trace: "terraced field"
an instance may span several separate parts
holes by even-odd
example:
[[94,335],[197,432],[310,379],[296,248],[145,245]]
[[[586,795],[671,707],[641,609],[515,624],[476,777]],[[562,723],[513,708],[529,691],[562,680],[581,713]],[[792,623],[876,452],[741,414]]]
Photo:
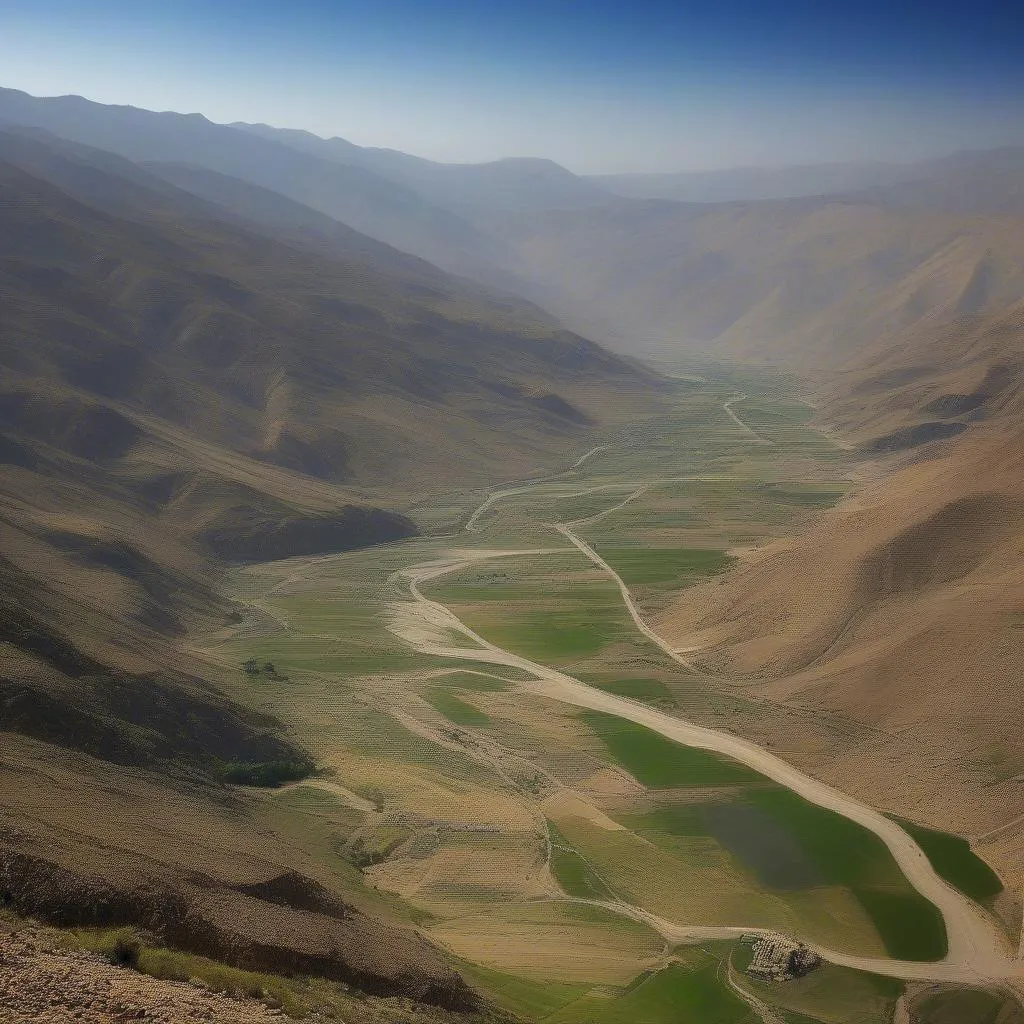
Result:
[[[781,534],[846,491],[847,454],[807,426],[808,409],[771,387],[738,389],[728,378],[679,383],[678,412],[604,440],[562,474],[500,486],[495,492],[446,495],[410,510],[426,536],[357,553],[244,567],[230,583],[243,621],[196,652],[218,663],[232,692],[280,716],[317,757],[322,775],[267,795],[267,814],[306,843],[311,855],[330,864],[356,901],[384,901],[448,950],[481,989],[522,1019],[566,1022],[759,1021],[765,1004],[777,1006],[777,1020],[889,1021],[902,983],[835,966],[786,987],[759,985],[734,970],[735,940],[707,943],[713,931],[774,928],[854,957],[930,962],[947,953],[942,914],[909,883],[878,835],[728,757],[673,741],[633,722],[545,697],[532,665],[567,675],[600,691],[712,725],[727,723],[742,703],[639,631],[616,581],[550,526],[567,522],[624,581],[641,616],[656,610],[679,589],[728,570],[737,549]],[[977,901],[986,899],[993,882],[937,840],[922,840],[937,870]],[[249,677],[238,668],[250,656],[274,662],[275,676]]]

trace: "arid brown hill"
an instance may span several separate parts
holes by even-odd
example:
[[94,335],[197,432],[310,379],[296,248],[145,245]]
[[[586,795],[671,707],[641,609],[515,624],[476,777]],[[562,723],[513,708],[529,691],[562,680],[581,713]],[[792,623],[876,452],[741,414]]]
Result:
[[314,244],[261,231],[239,215],[182,190],[121,158],[31,131],[0,131],[0,798],[0,903],[66,923],[134,923],[179,946],[259,969],[320,973],[381,994],[401,994],[461,1010],[475,998],[435,950],[356,886],[340,892],[338,878],[268,827],[251,799],[222,785],[225,770],[296,775],[312,766],[276,721],[225,700],[187,651],[188,633],[227,621],[215,584],[223,562],[335,551],[410,535],[415,525],[393,509],[427,488],[469,483],[561,462],[600,425],[656,394],[652,377],[564,329],[538,308],[492,294],[337,224]]
[[661,617],[660,627],[679,645],[697,645],[696,660],[749,694],[804,711],[799,732],[773,734],[773,715],[754,725],[816,772],[890,810],[980,839],[982,851],[1017,885],[1024,876],[1024,841],[1018,820],[1024,812],[1024,757],[1022,695],[1024,660],[1024,410],[1021,405],[1024,320],[1020,306],[999,317],[962,322],[938,332],[903,336],[886,346],[878,361],[840,374],[822,411],[876,458],[874,480],[834,509],[819,514],[804,534],[752,553],[720,581],[685,592]]
[[0,88],[0,124],[41,128],[67,140],[98,148],[130,160],[189,163],[273,190],[400,249],[421,256],[451,272],[475,274],[492,279],[507,277],[501,248],[457,214],[437,206],[412,189],[366,169],[322,157],[234,127],[216,124],[200,115],[96,103],[79,96],[35,97],[17,90]]
[[904,209],[860,199],[802,199],[710,204],[626,200],[596,208],[489,219],[490,229],[519,253],[518,271],[531,274],[539,301],[591,336],[605,338],[623,351],[697,353],[789,364],[803,372],[829,372],[881,339],[912,328],[934,329],[962,316],[996,314],[1024,296],[1024,220],[1018,215],[950,213],[937,209]]

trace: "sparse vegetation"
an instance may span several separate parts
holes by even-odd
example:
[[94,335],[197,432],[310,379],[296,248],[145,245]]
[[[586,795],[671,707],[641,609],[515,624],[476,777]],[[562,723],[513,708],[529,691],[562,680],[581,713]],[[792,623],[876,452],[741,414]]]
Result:
[[289,677],[286,675],[279,674],[273,662],[269,661],[260,662],[259,658],[251,657],[243,663],[242,668],[246,675],[255,680],[261,677],[274,681],[288,681]]
[[490,717],[473,705],[455,695],[450,688],[436,687],[425,692],[424,697],[437,711],[455,724],[467,726],[484,726],[490,722]]
[[570,846],[568,840],[552,823],[548,822],[551,847],[550,868],[556,880],[566,894],[570,896],[591,899],[614,899],[614,894],[579,853]]
[[352,1000],[344,986],[313,979],[291,978],[234,968],[217,961],[160,945],[152,938],[130,928],[110,929],[79,929],[55,933],[66,945],[99,953],[118,965],[128,967],[155,978],[197,984],[216,992],[258,999],[292,1017],[304,1018],[312,1013],[339,1009]]
[[315,772],[315,765],[308,761],[276,760],[263,762],[233,761],[224,763],[221,770],[223,781],[233,784],[272,788],[278,787],[286,783],[309,777]]

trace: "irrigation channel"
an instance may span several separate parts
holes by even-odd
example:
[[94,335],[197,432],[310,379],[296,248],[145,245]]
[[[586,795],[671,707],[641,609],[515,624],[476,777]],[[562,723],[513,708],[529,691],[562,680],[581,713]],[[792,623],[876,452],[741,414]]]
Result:
[[[811,802],[842,815],[879,836],[910,883],[939,909],[944,919],[948,943],[947,956],[933,963],[857,956],[810,944],[825,960],[838,965],[907,980],[968,983],[1013,982],[1018,990],[1024,983],[1024,964],[1010,947],[998,924],[973,902],[940,877],[914,839],[897,824],[874,809],[808,775],[776,755],[743,738],[661,712],[636,700],[599,690],[557,670],[502,649],[476,633],[445,606],[422,595],[420,585],[488,559],[513,559],[565,552],[564,547],[525,550],[453,549],[445,557],[410,566],[395,575],[407,582],[411,600],[391,604],[389,630],[418,651],[435,656],[512,667],[533,676],[522,688],[565,703],[610,714],[641,725],[681,744],[722,754],[739,761]],[[619,504],[585,519],[550,525],[614,581],[637,628],[677,662],[688,667],[688,662],[643,620],[622,577],[573,530],[617,509],[663,481],[653,480],[641,486]],[[609,902],[608,907],[653,925],[668,940],[679,942],[724,938],[765,931],[756,927],[695,927],[659,918],[637,908]],[[478,533],[480,516],[506,495],[520,493],[552,476],[492,491],[467,521],[467,530]],[[476,646],[455,646],[453,632]],[[592,449],[576,466],[601,449]]]

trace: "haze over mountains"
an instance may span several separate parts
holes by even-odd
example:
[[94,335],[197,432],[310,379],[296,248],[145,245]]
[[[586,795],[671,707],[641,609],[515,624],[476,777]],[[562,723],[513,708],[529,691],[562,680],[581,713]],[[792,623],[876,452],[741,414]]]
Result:
[[[0,641],[0,721],[4,766],[30,781],[1,799],[18,835],[0,840],[10,899],[24,912],[50,913],[59,893],[74,892],[66,918],[127,914],[193,949],[258,965],[273,961],[457,1010],[476,998],[427,943],[395,924],[385,906],[339,905],[333,880],[272,832],[260,831],[247,797],[224,797],[223,764],[312,766],[277,722],[231,703],[187,645],[191,631],[218,628],[231,613],[215,585],[231,563],[335,552],[416,535],[409,509],[425,495],[489,485],[563,467],[612,428],[659,412],[665,384],[641,357],[741,358],[812,376],[824,418],[877,463],[871,488],[809,522],[807,534],[761,551],[718,582],[688,590],[661,617],[676,638],[701,637],[700,659],[770,697],[840,713],[888,736],[876,749],[894,758],[901,730],[927,721],[927,735],[907,756],[914,765],[932,764],[948,745],[967,759],[990,741],[1024,761],[1019,710],[1018,579],[1023,536],[1024,150],[967,153],[913,165],[862,164],[700,174],[584,178],[541,158],[458,166],[285,129],[0,90],[0,497],[0,579],[5,626]],[[132,833],[130,807],[175,807],[159,856]],[[103,807],[102,827],[46,802],[52,765],[64,772],[70,804]],[[976,794],[967,825],[987,828],[1009,789]],[[188,867],[188,836],[198,828],[216,851],[199,875]],[[857,784],[881,804],[909,794],[880,773]],[[865,754],[857,745],[809,765],[839,776]],[[169,924],[143,896],[159,889],[176,907]],[[915,791],[932,815],[953,815],[957,781],[947,806]]]
[[[4,768],[24,781],[3,798],[5,820],[19,824],[2,853],[5,898],[21,911],[73,922],[133,920],[185,948],[257,967],[296,966],[385,994],[402,993],[447,1006],[470,1005],[474,998],[427,944],[387,922],[387,913],[340,904],[286,841],[266,841],[244,805],[224,805],[220,775],[226,762],[303,773],[312,763],[272,719],[228,702],[187,649],[186,635],[223,625],[229,612],[215,585],[227,562],[336,551],[414,534],[415,525],[395,508],[437,488],[493,479],[494,465],[513,475],[560,464],[577,440],[658,398],[656,377],[570,332],[536,306],[447,273],[278,193],[203,168],[167,166],[163,177],[119,155],[32,126],[0,130],[0,297],[3,303],[0,564],[4,607],[0,683]],[[146,134],[147,116],[133,114],[134,155],[182,157],[184,146]],[[167,842],[158,851],[134,825],[140,812],[157,818],[161,803],[171,807]],[[232,854],[195,859],[199,833]],[[287,163],[292,151],[253,139]],[[62,779],[62,799],[52,800],[53,772]]]
[[[680,203],[667,199],[626,199],[545,160],[512,160],[480,165],[442,165],[393,151],[365,149],[344,141],[260,125],[216,125],[201,117],[98,105],[73,97],[41,100],[8,89],[0,95],[0,121],[35,125],[147,164],[183,184],[184,167],[202,168],[279,194],[246,190],[246,217],[280,225],[282,196],[445,269],[538,302],[576,328],[633,355],[678,348],[832,364],[882,332],[904,329],[918,322],[997,310],[1020,293],[1021,235],[1006,218],[1021,214],[1020,172],[1024,150],[1003,149],[914,164],[794,169],[786,185],[765,189],[729,184],[739,172],[721,172],[715,203]],[[192,188],[223,199],[232,191],[227,182],[201,184],[193,169]],[[750,192],[799,196],[754,202],[744,201]],[[673,195],[653,182],[646,194]]]
[[[905,163],[840,163],[771,168],[749,167],[718,170],[590,176],[592,180],[614,194],[637,199],[668,199],[684,202],[726,202],[864,193],[876,197],[882,202],[892,202],[899,197],[913,205],[928,205],[940,209],[956,209],[963,205],[990,211],[1003,202],[1002,192],[1007,188],[1016,195],[1024,147],[1007,147],[985,151],[963,151],[939,158]],[[948,191],[941,197],[930,193],[930,183],[944,182]],[[997,181],[1000,174],[1014,180]]]

